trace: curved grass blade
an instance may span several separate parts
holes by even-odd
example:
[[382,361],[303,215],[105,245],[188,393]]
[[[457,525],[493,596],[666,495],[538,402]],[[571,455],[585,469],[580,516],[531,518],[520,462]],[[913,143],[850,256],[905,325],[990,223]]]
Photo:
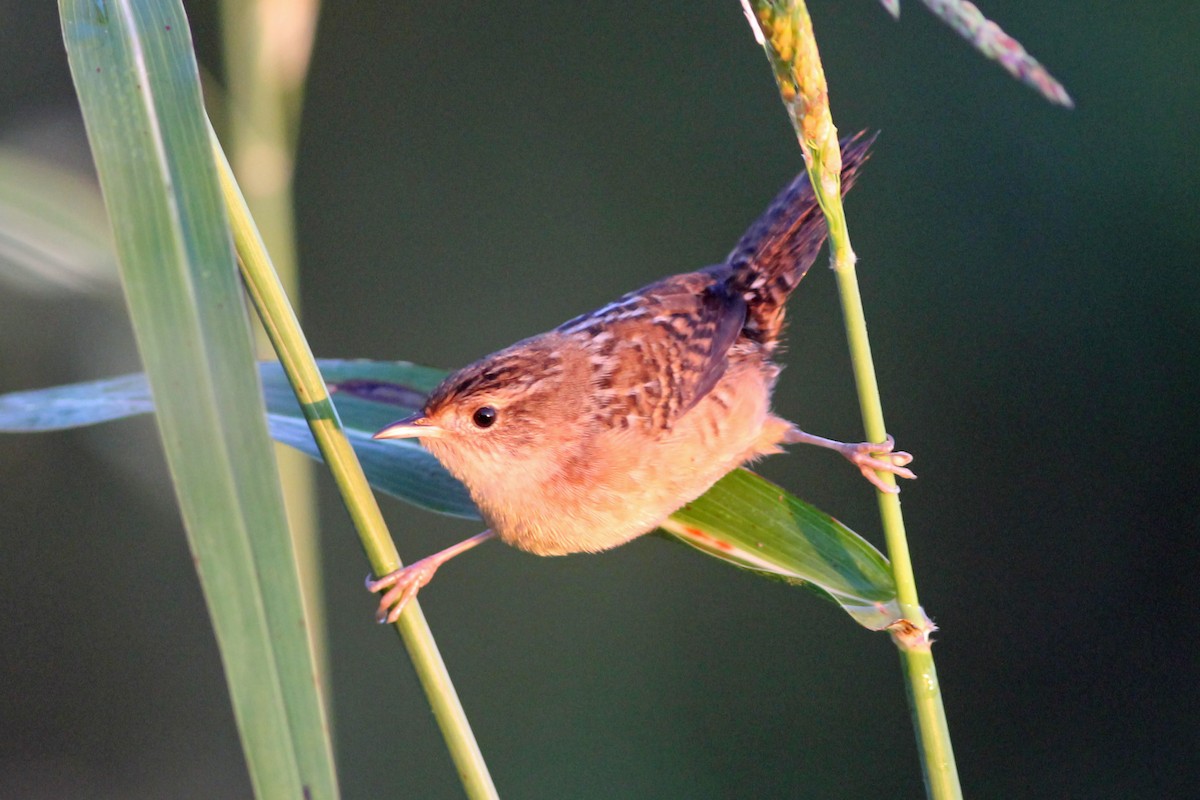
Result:
[[[247,319],[211,150],[187,21],[178,0],[60,0],[64,38],[115,239],[123,286],[157,412],[156,417],[220,649],[252,784],[258,797],[334,798],[338,796],[331,744],[305,627],[299,580],[285,519],[277,472],[263,417]],[[133,387],[118,381],[105,386],[110,400]],[[78,404],[62,418],[80,418]]]
[[[702,497],[677,512],[661,527],[679,540],[737,566],[814,588],[832,599],[864,627],[878,631],[899,619],[895,589],[888,562],[874,547],[838,521],[748,470],[737,470],[723,478]],[[338,413],[372,487],[435,512],[467,518],[480,518],[466,490],[423,447],[407,441],[384,442],[371,439],[371,433],[422,405],[424,396],[446,373],[406,363],[356,360],[318,360],[318,366],[330,386]],[[151,410],[150,399],[140,375],[0,397],[0,430],[45,430],[104,421]],[[318,451],[280,365],[266,362],[260,366],[271,436],[316,458]]]
[[[464,486],[448,474],[430,453],[414,443],[375,441],[370,435],[401,415],[405,407],[372,402],[342,393],[335,393],[338,414],[353,421],[345,430],[374,488],[437,513],[471,519],[481,519]],[[144,374],[136,374],[82,383],[0,395],[0,433],[48,432],[103,423],[154,411],[154,402]],[[319,460],[320,454],[280,365],[274,361],[260,364],[270,437]],[[385,376],[391,385],[402,379],[421,398],[444,373],[428,368],[400,363],[359,361],[318,360],[319,368],[332,381],[374,381]]]

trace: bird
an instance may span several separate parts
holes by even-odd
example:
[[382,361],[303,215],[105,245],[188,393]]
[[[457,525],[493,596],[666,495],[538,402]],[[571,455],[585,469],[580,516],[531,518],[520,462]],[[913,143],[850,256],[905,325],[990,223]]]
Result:
[[[781,449],[781,444],[810,443],[842,453],[882,492],[898,491],[876,471],[912,479],[911,454],[895,450],[892,436],[881,443],[845,443],[809,434],[771,412],[770,402],[780,367],[773,358],[780,349],[787,299],[811,266],[827,234],[826,223],[806,172],[801,172],[755,221],[722,263],[658,280],[597,309],[485,357],[449,375],[431,392],[419,412],[376,431],[374,439],[417,439],[469,492],[489,528],[455,545],[367,583],[369,591],[382,594],[376,616],[379,622],[396,622],[405,606],[447,560],[493,537],[527,552],[546,556],[608,550],[647,533],[731,470]],[[876,138],[863,133],[842,141],[842,190],[851,188]]]

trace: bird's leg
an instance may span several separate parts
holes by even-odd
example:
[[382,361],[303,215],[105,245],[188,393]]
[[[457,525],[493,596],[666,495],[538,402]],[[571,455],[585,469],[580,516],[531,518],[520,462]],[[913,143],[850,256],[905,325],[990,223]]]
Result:
[[916,479],[915,474],[906,467],[913,459],[912,455],[903,451],[894,451],[895,440],[889,435],[884,443],[845,443],[809,434],[793,426],[784,434],[784,443],[805,443],[827,448],[840,453],[852,463],[859,468],[865,478],[881,491],[888,493],[898,493],[899,488],[886,482],[878,475],[877,471],[889,472],[901,478]]
[[398,620],[407,602],[416,596],[420,588],[428,583],[441,565],[451,558],[483,542],[495,537],[495,533],[489,529],[446,549],[394,571],[376,580],[368,576],[366,586],[371,593],[391,588],[382,596],[376,616],[378,623],[393,623]]

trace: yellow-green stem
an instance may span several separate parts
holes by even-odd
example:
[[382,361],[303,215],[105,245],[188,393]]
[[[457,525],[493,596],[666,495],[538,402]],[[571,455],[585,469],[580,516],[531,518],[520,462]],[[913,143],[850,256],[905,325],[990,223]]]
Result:
[[[767,55],[799,139],[811,183],[828,222],[832,266],[835,273],[864,426],[868,441],[883,442],[887,433],[855,267],[856,258],[850,242],[840,191],[841,153],[828,102],[828,90],[809,15],[803,0],[754,0],[748,6],[748,14]],[[927,790],[932,800],[957,800],[962,795],[929,639],[933,629],[920,606],[899,499],[895,494],[877,492],[882,525],[897,588],[898,601],[909,629],[892,633],[900,649]],[[884,481],[894,484],[894,476],[883,474]]]
[[[215,157],[243,277],[264,326],[274,346],[325,461],[332,474],[356,528],[373,570],[380,575],[401,567],[400,559],[361,467],[346,436],[310,350],[275,272],[215,134],[210,131]],[[441,656],[418,603],[410,600],[397,625],[469,798],[477,799],[498,797],[489,773]]]
[[[958,800],[962,794],[934,660],[927,640],[931,631],[927,628],[918,632],[914,642],[900,636],[893,637],[899,647],[928,795],[934,800]],[[886,439],[886,428],[857,280],[853,253],[849,246],[848,233],[844,228],[839,236],[830,236],[832,256],[866,436],[872,442]],[[883,531],[897,589],[897,598],[904,618],[920,629],[929,625],[919,601],[899,498],[897,494],[877,492]],[[884,480],[895,483],[889,474]]]

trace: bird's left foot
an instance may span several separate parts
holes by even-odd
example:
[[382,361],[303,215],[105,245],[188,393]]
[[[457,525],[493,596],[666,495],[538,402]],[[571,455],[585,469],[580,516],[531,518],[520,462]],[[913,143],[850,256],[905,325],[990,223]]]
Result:
[[430,581],[440,566],[451,558],[483,542],[496,537],[496,533],[488,529],[446,549],[375,579],[368,575],[366,582],[367,589],[373,593],[388,590],[381,598],[376,616],[378,623],[395,623],[400,617],[405,605],[417,595],[418,591]]
[[381,598],[375,619],[381,624],[397,622],[406,604],[417,595],[418,591],[430,581],[441,563],[432,556],[393,571],[375,581],[369,575],[365,585],[370,592],[375,593],[389,589]]

